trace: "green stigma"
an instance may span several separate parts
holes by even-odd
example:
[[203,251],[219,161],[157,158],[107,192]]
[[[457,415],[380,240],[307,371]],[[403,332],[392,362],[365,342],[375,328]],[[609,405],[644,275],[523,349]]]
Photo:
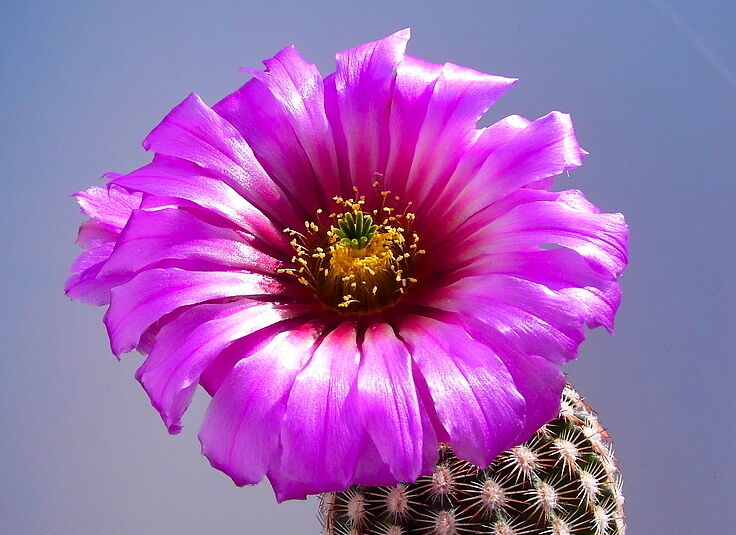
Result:
[[364,248],[371,242],[375,235],[377,228],[373,223],[371,215],[365,214],[361,211],[357,211],[353,213],[347,211],[338,221],[339,228],[333,230],[340,239],[340,243],[355,249],[360,249]]

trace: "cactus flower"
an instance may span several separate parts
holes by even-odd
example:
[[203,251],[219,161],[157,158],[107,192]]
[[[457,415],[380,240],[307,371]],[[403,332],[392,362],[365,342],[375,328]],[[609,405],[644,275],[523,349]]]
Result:
[[278,53],[242,87],[211,107],[193,93],[176,106],[142,142],[153,162],[127,174],[108,174],[109,184],[76,194],[87,220],[80,229],[81,252],[65,288],[69,297],[108,307],[104,320],[114,355],[136,350],[147,356],[136,375],[170,432],[176,434],[198,384],[212,396],[199,434],[204,456],[241,486],[269,478],[279,501],[360,485],[391,485],[432,473],[438,458],[438,443],[449,443],[456,457],[486,467],[501,452],[524,442],[558,413],[564,378],[558,366],[575,357],[587,326],[610,329],[621,297],[617,279],[627,262],[625,221],[621,215],[602,213],[577,191],[551,191],[552,177],[580,166],[586,153],[578,145],[569,116],[555,111],[534,121],[513,115],[481,129],[477,121],[515,81],[452,64],[436,65],[404,54],[410,32],[405,31],[337,54],[336,71],[325,78],[291,46]]

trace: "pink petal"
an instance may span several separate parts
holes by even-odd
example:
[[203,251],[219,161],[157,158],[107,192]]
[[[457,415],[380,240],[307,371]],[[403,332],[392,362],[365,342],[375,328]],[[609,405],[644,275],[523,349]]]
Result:
[[215,395],[208,409],[199,435],[203,453],[210,461],[212,465],[229,475],[237,485],[256,484],[264,477],[271,466],[278,462],[280,435],[282,429],[287,397],[297,375],[311,357],[314,345],[321,331],[321,326],[308,323],[294,329],[280,333],[258,352],[238,362]]
[[204,170],[188,161],[176,158],[157,156],[152,163],[128,174],[117,177],[112,183],[130,190],[158,196],[182,199],[229,220],[242,229],[256,236],[273,247],[291,250],[282,233],[282,228],[276,226],[260,211],[222,180],[209,176]]
[[617,276],[622,272],[628,260],[626,247],[628,231],[623,215],[601,213],[585,199],[581,193],[573,190],[561,192],[545,192],[534,190],[526,190],[509,197],[507,206],[485,211],[478,214],[464,226],[468,235],[467,239],[455,241],[452,247],[460,252],[452,258],[458,262],[471,259],[491,250],[496,253],[535,250],[543,245],[552,244],[572,249],[582,256],[596,268]]
[[[357,379],[360,356],[356,339],[356,328],[354,322],[344,322],[322,340],[308,363],[298,374],[289,395],[281,436],[283,451],[280,469],[288,479],[310,483],[308,491],[314,493],[343,489],[349,486],[360,452],[360,438],[364,433],[362,423],[358,417],[357,390]],[[278,475],[272,475],[271,480],[276,486],[280,485]]]
[[[93,219],[88,219],[80,225],[77,238],[76,243],[85,249],[91,249],[100,245],[114,243],[121,230],[117,228],[113,229]],[[126,222],[129,215],[129,213],[126,217]]]
[[[394,485],[397,481],[390,471],[388,466],[381,458],[375,446],[364,431],[361,438],[357,436],[352,438],[360,452],[355,470],[350,479],[350,484],[376,486]],[[314,489],[332,489],[333,485],[326,485],[320,477],[317,485],[313,479],[302,480],[296,478],[287,465],[283,464],[283,456],[279,459],[275,459],[267,474],[279,502],[292,499],[305,499],[308,495],[320,492]],[[421,474],[431,473],[436,462],[437,454],[436,440],[432,447],[434,459]],[[344,486],[339,490],[345,490]]]
[[[282,469],[278,466],[272,466],[266,474],[272,486],[277,502],[280,503],[286,500],[295,500],[293,499],[305,500],[311,494],[313,494],[311,482],[303,482],[292,478],[288,471]],[[278,462],[274,461],[275,465]]]
[[499,355],[504,351],[510,351],[540,355],[554,362],[562,362],[575,358],[578,346],[584,338],[583,322],[578,310],[569,308],[570,300],[540,284],[508,275],[489,274],[482,276],[466,277],[446,287],[440,288],[419,299],[423,305],[463,315],[474,319],[482,324],[494,341],[492,347]]
[[475,175],[467,178],[463,188],[452,191],[451,201],[441,216],[446,217],[448,230],[455,228],[476,212],[515,190],[540,179],[556,175],[581,165],[584,153],[577,143],[569,116],[558,112],[553,112],[532,123],[508,142],[492,152]]
[[529,355],[515,349],[509,344],[500,344],[496,334],[475,318],[453,313],[436,313],[431,314],[442,323],[457,326],[479,342],[487,346],[498,356],[513,379],[514,387],[524,400],[523,413],[520,415],[523,427],[516,439],[516,444],[525,442],[542,426],[555,417],[559,412],[561,392],[566,382],[564,374],[554,365],[546,359],[536,355]]
[[480,466],[488,466],[499,453],[518,444],[517,440],[523,428],[525,413],[525,402],[516,388],[512,377],[501,359],[486,346],[474,340],[462,329],[456,326],[425,317],[410,315],[400,320],[399,333],[409,347],[411,354],[426,382],[442,426],[447,432],[454,450],[458,456]]
[[233,297],[279,294],[282,290],[280,284],[273,279],[262,275],[244,272],[205,272],[187,271],[177,268],[158,268],[142,272],[128,282],[113,289],[111,303],[104,319],[108,332],[113,353],[119,355],[136,347],[142,334],[149,326],[162,317],[182,306],[195,304],[214,299]]
[[[513,139],[529,125],[531,121],[516,115],[511,115],[486,128],[476,131],[475,140],[463,151],[451,176],[447,179],[443,191],[425,200],[422,206],[423,216],[419,218],[418,223],[425,221],[431,222],[441,214],[457,193],[465,187],[469,178],[475,176],[480,170],[483,164],[493,152]],[[421,225],[422,236],[429,234],[430,239],[435,235],[442,237],[443,233],[437,232],[429,224]],[[448,230],[443,227],[443,231]]]
[[427,475],[433,472],[439,458],[439,452],[438,445],[442,442],[448,443],[450,439],[449,435],[442,425],[435,406],[433,402],[429,388],[416,362],[412,359],[412,375],[415,382],[419,404],[419,409],[421,417],[422,435],[422,450],[420,475]]
[[181,417],[190,403],[201,375],[225,349],[236,341],[241,359],[256,351],[265,336],[276,336],[279,330],[273,329],[263,335],[259,331],[301,313],[299,309],[249,301],[240,301],[226,304],[206,304],[195,306],[164,326],[157,335],[151,353],[139,369],[136,376],[148,394],[154,407],[159,411],[170,433],[178,433],[181,429]]
[[399,481],[413,481],[420,475],[422,468],[423,440],[421,415],[412,373],[411,358],[404,344],[398,339],[390,326],[384,323],[377,323],[370,326],[366,331],[361,350],[362,358],[358,375],[359,409],[361,420],[384,462],[388,465],[394,477]]
[[112,288],[127,281],[131,277],[127,275],[115,275],[104,277],[99,277],[99,273],[112,252],[115,243],[111,241],[102,243],[82,252],[73,263],[71,268],[72,274],[66,281],[64,291],[70,298],[84,302],[88,304],[99,306],[110,304],[110,293]]
[[361,454],[358,460],[352,480],[354,484],[369,486],[379,486],[392,485],[400,480],[392,472],[390,467],[380,454],[377,447],[371,437],[366,433],[363,437],[360,443],[360,448]]
[[125,225],[132,210],[139,207],[141,199],[141,195],[137,193],[129,193],[122,189],[114,187],[92,187],[85,191],[79,192],[74,194],[83,212],[96,222],[111,230],[119,232]]
[[560,407],[560,400],[566,381],[564,373],[541,356],[517,354],[507,355],[499,356],[513,378],[515,386],[525,401],[524,426],[516,440],[517,443],[523,443],[530,439],[540,428],[558,415]]
[[408,29],[379,40],[336,54],[337,63],[335,75],[325,80],[326,108],[336,138],[338,157],[353,185],[358,187],[361,193],[370,194],[375,172],[384,172],[388,155],[388,132],[390,105],[397,66],[403,58],[410,33]]
[[549,250],[536,250],[519,252],[489,253],[474,259],[464,267],[452,272],[436,284],[447,284],[468,276],[496,273],[509,275],[539,283],[567,298],[569,302],[568,308],[576,310],[589,328],[602,326],[612,332],[614,315],[620,303],[621,294],[615,273],[596,269],[579,254],[572,250],[564,248]]
[[111,254],[121,229],[125,226],[133,210],[139,207],[142,196],[138,193],[132,194],[123,189],[113,185],[106,188],[94,187],[75,195],[83,211],[91,218],[80,226],[77,243],[85,249],[74,262],[71,267],[72,274],[65,284],[65,293],[71,298],[95,305],[104,305],[109,303],[111,289],[131,278],[117,275],[103,277],[99,275],[100,270]]
[[390,144],[387,166],[383,183],[387,189],[403,192],[409,175],[420,135],[430,100],[433,96],[434,87],[442,69],[441,65],[434,64],[406,55],[397,67],[396,77],[389,118]]
[[[514,84],[516,80],[482,73],[446,62],[442,67],[438,78],[434,84],[417,140],[411,169],[406,179],[405,196],[421,205],[416,209],[421,213],[422,201],[436,198],[444,189],[450,177],[467,148],[477,139],[481,132],[475,129],[475,124],[494,102]],[[405,145],[400,150],[410,150]]]
[[257,250],[247,243],[253,241],[247,236],[234,230],[211,225],[181,209],[163,209],[151,212],[136,209],[117,242],[115,250],[101,271],[101,275],[131,273],[167,262],[194,270],[221,269],[249,270],[274,275],[282,263],[270,256]]
[[267,173],[280,187],[293,205],[299,207],[300,213],[305,214],[313,213],[321,198],[316,187],[315,175],[307,155],[301,145],[281,105],[265,85],[257,79],[252,79],[235,92],[217,104],[213,108],[216,112],[236,127],[253,151],[254,155]]
[[[271,175],[278,177],[302,202],[322,191],[321,202],[340,192],[335,149],[331,128],[325,114],[323,80],[315,65],[305,61],[294,47],[288,47],[279,52],[275,57],[265,61],[266,72],[248,71],[256,78],[216,105],[214,109],[238,128],[264,166],[274,166]],[[310,206],[309,212],[323,206]]]
[[184,159],[195,163],[225,182],[258,208],[283,225],[294,225],[302,219],[295,214],[293,207],[285,194],[266,173],[241,135],[233,126],[205,104],[196,94],[192,94],[173,109],[146,138],[143,143],[144,148],[165,155]]

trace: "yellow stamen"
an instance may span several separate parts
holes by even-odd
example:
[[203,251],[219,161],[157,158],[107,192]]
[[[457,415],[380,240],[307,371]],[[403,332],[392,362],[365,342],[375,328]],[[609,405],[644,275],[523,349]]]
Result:
[[[366,196],[358,194],[357,188],[353,188],[355,198],[332,197],[338,209],[325,218],[323,209],[316,210],[316,221],[304,221],[306,234],[289,229],[283,230],[292,237],[291,244],[296,254],[291,260],[298,268],[286,268],[278,272],[295,276],[301,284],[310,287],[324,304],[346,313],[364,313],[390,306],[400,298],[410,286],[419,281],[411,275],[416,258],[425,251],[418,249],[419,236],[411,230],[415,215],[407,211],[411,202],[400,206],[393,203],[400,199],[387,190],[377,192],[379,205],[366,210]],[[378,189],[380,185],[377,179],[372,186]]]

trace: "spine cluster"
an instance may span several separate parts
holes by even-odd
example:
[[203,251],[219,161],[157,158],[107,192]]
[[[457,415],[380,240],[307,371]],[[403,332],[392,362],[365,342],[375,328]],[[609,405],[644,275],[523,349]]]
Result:
[[559,416],[539,430],[529,441],[503,453],[485,470],[456,458],[448,445],[440,446],[440,458],[433,473],[409,484],[400,484],[395,487],[353,487],[345,492],[324,494],[321,501],[321,517],[325,535],[624,535],[625,529],[620,475],[613,453],[610,439],[593,412],[573,389],[568,387],[563,393]]

